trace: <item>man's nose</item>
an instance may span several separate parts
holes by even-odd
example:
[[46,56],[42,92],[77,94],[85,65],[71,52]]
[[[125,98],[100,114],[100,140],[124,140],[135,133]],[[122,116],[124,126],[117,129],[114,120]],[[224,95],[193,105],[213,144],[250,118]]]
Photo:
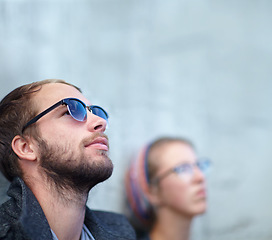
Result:
[[87,117],[88,130],[92,132],[104,132],[106,129],[108,122],[104,119],[91,113],[92,112],[88,112]]

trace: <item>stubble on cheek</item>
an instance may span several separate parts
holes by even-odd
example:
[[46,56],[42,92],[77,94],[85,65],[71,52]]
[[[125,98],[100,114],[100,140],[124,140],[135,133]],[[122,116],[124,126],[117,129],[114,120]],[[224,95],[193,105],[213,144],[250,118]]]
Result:
[[41,156],[40,157],[40,172],[45,176],[47,181],[56,189],[59,191],[66,190],[72,191],[78,194],[87,193],[96,184],[105,180],[111,176],[113,170],[113,166],[111,160],[109,159],[107,151],[98,151],[96,156],[90,157],[86,157],[83,152],[84,151],[79,151],[76,153],[72,151],[72,148],[66,147],[69,145],[59,146],[50,146],[45,142],[41,142],[40,145]]

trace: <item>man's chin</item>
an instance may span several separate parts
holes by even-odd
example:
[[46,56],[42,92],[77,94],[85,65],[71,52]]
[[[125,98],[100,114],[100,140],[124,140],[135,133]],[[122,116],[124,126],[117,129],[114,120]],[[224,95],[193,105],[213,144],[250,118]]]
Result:
[[64,191],[63,193],[68,191],[72,191],[78,194],[83,194],[90,190],[94,186],[99,183],[104,181],[109,178],[112,174],[113,170],[113,165],[111,160],[108,156],[108,151],[102,150],[98,150],[94,152],[88,156],[84,153],[80,154],[76,154],[73,152],[67,152],[67,148],[63,148],[59,146],[50,146],[45,142],[41,140],[40,145],[41,149],[40,166],[41,173],[44,173],[48,183],[55,187],[57,191]]

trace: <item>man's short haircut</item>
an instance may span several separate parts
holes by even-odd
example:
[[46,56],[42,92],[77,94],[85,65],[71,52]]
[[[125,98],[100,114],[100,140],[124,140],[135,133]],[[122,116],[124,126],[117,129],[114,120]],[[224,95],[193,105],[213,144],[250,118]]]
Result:
[[10,181],[15,177],[19,177],[23,178],[23,174],[18,162],[18,156],[14,152],[11,145],[13,139],[16,135],[20,135],[24,137],[33,136],[38,133],[38,131],[35,126],[35,124],[24,131],[24,134],[22,131],[23,127],[27,122],[38,114],[38,110],[36,107],[35,103],[32,99],[33,94],[37,92],[41,89],[43,85],[51,83],[61,83],[69,85],[76,88],[77,90],[81,92],[79,88],[60,79],[45,79],[47,80],[39,81],[21,86],[15,89],[3,98],[0,104],[0,170],[6,178]]

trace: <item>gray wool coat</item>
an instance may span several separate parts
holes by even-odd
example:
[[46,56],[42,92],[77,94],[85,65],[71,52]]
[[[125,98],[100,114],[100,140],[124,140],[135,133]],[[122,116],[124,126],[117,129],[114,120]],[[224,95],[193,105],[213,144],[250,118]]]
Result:
[[[7,193],[11,198],[0,206],[0,240],[52,240],[53,238],[49,225],[41,207],[31,190],[27,187],[22,179],[16,178],[11,184]],[[86,207],[85,221],[83,221],[96,240],[132,240],[136,239],[135,232],[124,216],[119,214],[101,211],[94,211]]]

